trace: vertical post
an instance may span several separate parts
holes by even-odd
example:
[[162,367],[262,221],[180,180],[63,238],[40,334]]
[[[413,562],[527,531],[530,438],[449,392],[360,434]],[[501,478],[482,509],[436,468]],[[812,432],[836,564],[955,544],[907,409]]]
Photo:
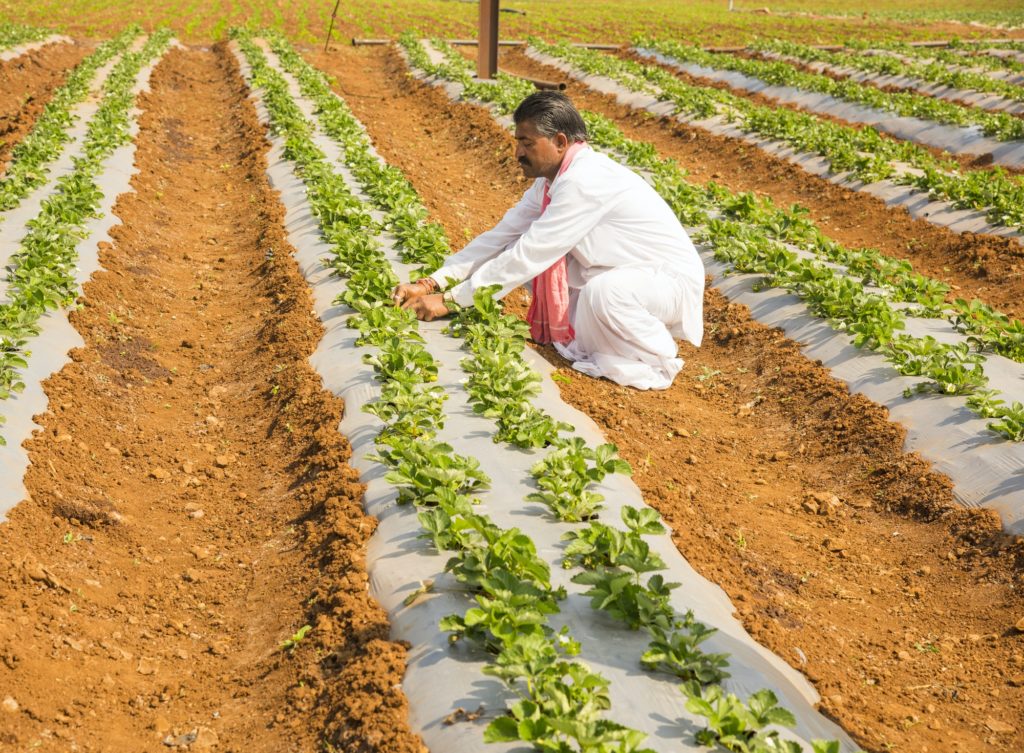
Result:
[[340,4],[340,0],[336,0],[331,16],[330,23],[325,40],[324,49],[325,54],[328,50],[328,46],[336,16]]
[[499,0],[479,0],[479,20],[478,43],[477,77],[483,79],[490,79],[495,77],[497,72]]

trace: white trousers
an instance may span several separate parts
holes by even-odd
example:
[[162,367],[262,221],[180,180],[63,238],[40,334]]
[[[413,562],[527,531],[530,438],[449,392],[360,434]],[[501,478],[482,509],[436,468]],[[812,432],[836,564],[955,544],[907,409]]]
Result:
[[566,345],[555,344],[558,351],[573,362],[576,370],[594,377],[604,377],[623,385],[643,389],[667,389],[683,366],[672,330],[678,329],[680,314],[684,309],[684,286],[678,279],[660,270],[646,267],[620,267],[600,274],[574,292],[571,316],[576,339]]

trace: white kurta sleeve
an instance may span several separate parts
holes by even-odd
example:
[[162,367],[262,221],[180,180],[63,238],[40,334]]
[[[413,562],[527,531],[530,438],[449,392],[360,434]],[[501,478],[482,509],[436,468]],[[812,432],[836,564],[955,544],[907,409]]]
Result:
[[610,207],[591,197],[586,196],[578,184],[567,181],[551,189],[551,202],[546,209],[512,245],[503,252],[485,261],[473,272],[469,278],[452,289],[454,301],[463,306],[472,305],[475,290],[497,283],[503,287],[496,296],[502,298],[512,290],[537,276],[570,251],[594,228]]
[[541,213],[541,200],[543,195],[544,179],[537,179],[516,204],[508,210],[496,226],[478,236],[458,252],[449,256],[443,266],[429,276],[442,288],[446,287],[448,278],[458,281],[466,280],[483,264],[497,255],[526,232],[530,225]]

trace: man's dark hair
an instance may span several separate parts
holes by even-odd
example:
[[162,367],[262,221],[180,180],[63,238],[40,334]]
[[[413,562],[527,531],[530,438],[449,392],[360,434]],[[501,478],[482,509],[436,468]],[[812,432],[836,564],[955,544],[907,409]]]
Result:
[[565,134],[570,144],[587,140],[587,130],[584,121],[567,96],[560,92],[551,90],[540,90],[529,95],[520,103],[512,116],[516,125],[528,120],[532,122],[540,134],[551,139],[560,132]]

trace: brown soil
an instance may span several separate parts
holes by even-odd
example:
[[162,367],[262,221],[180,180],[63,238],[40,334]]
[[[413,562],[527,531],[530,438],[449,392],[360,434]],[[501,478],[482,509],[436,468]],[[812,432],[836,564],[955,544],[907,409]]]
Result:
[[[748,191],[771,196],[779,207],[797,203],[809,210],[809,215],[831,238],[851,248],[873,247],[892,257],[910,260],[916,271],[952,285],[951,298],[979,298],[1012,316],[1024,316],[1024,246],[1015,240],[980,234],[959,234],[910,217],[904,209],[886,206],[883,201],[866,194],[846,189],[809,174],[793,164],[767,154],[737,139],[718,136],[669,118],[660,118],[616,103],[612,96],[600,94],[574,81],[568,81],[566,91],[579,106],[614,119],[628,137],[655,144],[662,156],[675,159],[695,183],[717,182],[734,191]],[[521,50],[503,50],[500,65],[509,72],[552,80],[566,80],[565,74],[529,59]]]
[[63,84],[68,74],[91,50],[87,44],[47,44],[39,49],[0,64],[0,176],[6,171],[11,152],[30,130],[57,88]]
[[[38,417],[44,429],[27,443],[32,462],[25,480],[31,497],[16,507],[0,530],[0,750],[149,751],[183,749],[195,751],[372,751],[408,753],[425,749],[407,725],[407,703],[400,689],[406,649],[389,640],[386,614],[368,595],[363,552],[376,523],[360,510],[362,488],[348,463],[349,445],[336,429],[343,407],[306,363],[322,332],[282,231],[283,210],[265,180],[265,142],[232,58],[221,45],[213,50],[171,51],[154,72],[151,92],[143,98],[133,192],[121,197],[114,211],[123,223],[101,250],[102,270],[88,284],[72,321],[87,343],[46,386],[52,409]],[[313,629],[292,652],[281,644],[307,623]]]
[[[1020,750],[1024,737],[1024,637],[1011,627],[1024,615],[1019,590],[1024,559],[1022,544],[1003,536],[994,514],[955,508],[947,481],[915,456],[902,453],[903,429],[889,422],[883,409],[849,392],[781,335],[752,321],[747,311],[710,290],[705,299],[708,335],[703,348],[683,347],[688,366],[670,391],[642,393],[562,369],[570,383],[561,385],[563,398],[592,415],[632,463],[647,500],[663,512],[681,550],[702,574],[726,588],[751,633],[809,676],[824,696],[822,707],[870,750],[937,751]],[[494,223],[525,187],[511,156],[511,138],[474,106],[450,103],[441,92],[409,78],[395,50],[359,48],[308,54],[308,59],[337,78],[337,88],[367,127],[379,151],[408,175],[436,220],[442,222],[456,245]],[[724,173],[742,160],[734,144],[706,142],[702,154]],[[621,124],[635,135],[656,135],[659,148],[669,140],[671,129],[618,113]],[[890,231],[872,213],[855,230],[878,240]],[[784,175],[770,186],[781,204],[798,184]]]

